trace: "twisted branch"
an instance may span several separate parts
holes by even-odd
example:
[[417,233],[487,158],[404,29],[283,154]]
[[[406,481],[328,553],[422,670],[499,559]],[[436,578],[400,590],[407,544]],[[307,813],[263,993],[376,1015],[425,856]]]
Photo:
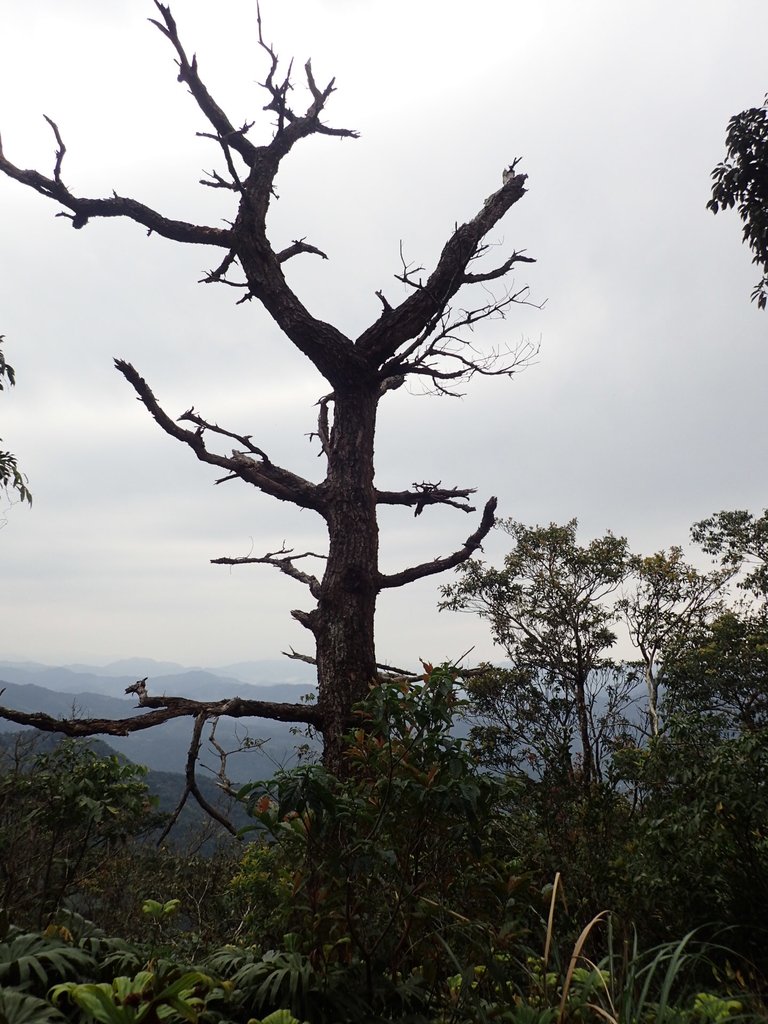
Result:
[[378,574],[378,586],[379,590],[388,588],[399,587],[425,577],[446,571],[467,560],[480,547],[482,542],[494,524],[497,499],[493,496],[485,506],[481,522],[477,530],[467,539],[462,547],[451,555],[405,569],[398,573],[388,575]]

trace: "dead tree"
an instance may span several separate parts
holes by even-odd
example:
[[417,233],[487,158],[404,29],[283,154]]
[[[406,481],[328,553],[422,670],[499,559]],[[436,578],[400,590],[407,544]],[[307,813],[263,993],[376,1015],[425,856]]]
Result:
[[[0,709],[0,714],[15,721],[77,734],[129,732],[175,716],[260,715],[313,723],[323,732],[326,764],[339,768],[342,737],[354,703],[363,698],[378,675],[374,644],[374,615],[378,593],[452,568],[472,556],[494,523],[496,498],[488,499],[475,529],[454,553],[386,575],[379,570],[377,511],[379,505],[405,505],[417,515],[430,506],[447,505],[472,514],[472,488],[423,483],[401,491],[379,491],[374,484],[374,438],[378,405],[388,393],[412,377],[438,393],[452,393],[477,374],[511,377],[533,354],[530,344],[483,354],[468,342],[468,335],[481,321],[504,316],[514,304],[528,302],[527,288],[516,290],[502,283],[516,264],[534,262],[521,251],[513,251],[501,264],[488,267],[478,262],[487,252],[486,236],[525,192],[526,175],[517,171],[517,159],[503,173],[502,182],[471,220],[455,228],[430,273],[404,264],[395,276],[409,291],[400,304],[392,304],[379,289],[380,316],[356,339],[312,315],[285,280],[283,263],[301,255],[327,256],[304,238],[274,247],[267,234],[267,216],[280,164],[302,140],[316,134],[355,139],[357,131],[329,126],[322,118],[335,84],[318,85],[309,61],[304,68],[309,103],[302,114],[292,107],[291,68],[283,75],[274,49],[264,41],[260,16],[258,41],[269,66],[264,84],[273,121],[271,140],[258,144],[250,139],[252,123],[235,126],[202,82],[196,57],[185,50],[169,7],[155,0],[158,18],[152,20],[174,49],[179,81],[186,86],[210,126],[203,134],[216,144],[223,166],[207,175],[201,184],[231,191],[235,211],[229,227],[214,227],[170,219],[136,200],[113,194],[103,199],[77,196],[63,180],[65,145],[56,122],[47,117],[56,145],[52,177],[14,165],[0,148],[0,171],[56,202],[76,230],[102,217],[125,217],[168,239],[220,249],[222,256],[202,280],[240,288],[242,301],[254,299],[261,303],[289,341],[307,357],[327,381],[331,391],[320,399],[316,435],[327,468],[323,479],[315,483],[275,464],[251,436],[218,426],[191,408],[177,419],[166,413],[143,376],[120,358],[115,364],[161,429],[190,448],[198,459],[223,470],[218,483],[237,478],[280,500],[314,511],[325,521],[329,541],[318,576],[304,568],[312,552],[298,554],[286,549],[256,557],[214,559],[218,564],[267,563],[306,586],[315,606],[290,613],[313,635],[318,682],[318,706],[270,705],[240,700],[211,704],[138,694],[139,705],[152,711],[120,722],[64,722]],[[468,297],[460,308],[452,303],[460,289]],[[478,284],[483,288],[477,305],[470,299]],[[235,442],[235,449],[222,454],[225,442]],[[494,281],[500,291],[489,300]]]

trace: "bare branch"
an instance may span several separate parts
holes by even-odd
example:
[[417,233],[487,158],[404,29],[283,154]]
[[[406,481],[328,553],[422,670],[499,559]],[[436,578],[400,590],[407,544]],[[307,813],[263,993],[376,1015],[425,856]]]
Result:
[[[316,485],[274,464],[261,454],[262,462],[258,463],[249,455],[234,451],[229,458],[208,450],[205,445],[204,435],[206,428],[235,437],[242,443],[249,444],[245,436],[230,434],[218,428],[204,426],[192,431],[182,428],[161,408],[149,386],[132,365],[122,360],[115,360],[116,367],[131,384],[139,397],[157,423],[165,432],[188,445],[193,450],[200,461],[223,468],[230,474],[252,484],[273,497],[324,513],[325,501],[324,495]],[[195,415],[190,410],[185,416]]]
[[332,128],[321,123],[318,118],[331,94],[335,89],[335,78],[331,79],[327,86],[321,92],[316,85],[311,68],[311,60],[305,64],[305,72],[309,89],[312,94],[314,102],[307,110],[305,117],[311,120],[316,120],[315,132],[339,137],[358,138],[360,134],[356,131],[347,129]]
[[418,516],[426,506],[439,504],[452,506],[468,513],[476,511],[475,507],[464,503],[470,495],[475,493],[475,488],[441,488],[440,483],[434,484],[425,482],[412,484],[415,490],[398,492],[376,490],[375,499],[378,504],[414,506],[414,515]]
[[384,310],[378,320],[357,339],[356,346],[368,356],[381,362],[393,357],[401,346],[421,333],[428,324],[445,309],[451,298],[465,282],[467,267],[485,236],[514,204],[525,194],[526,174],[509,174],[501,188],[488,198],[480,211],[473,219],[457,228],[444,247],[435,268],[425,283],[415,282],[412,277],[413,272],[406,269],[402,279],[416,290],[392,311]]
[[303,239],[292,241],[292,244],[280,252],[276,254],[277,261],[282,263],[300,253],[308,253],[318,255],[323,259],[327,260],[328,256],[318,248],[308,243]]
[[268,553],[263,556],[223,557],[211,559],[212,564],[238,565],[245,564],[264,564],[273,566],[290,577],[308,586],[313,597],[320,598],[320,581],[313,575],[299,570],[294,564],[295,560],[311,557],[325,560],[326,556],[310,552],[294,554],[292,549],[288,549],[283,546],[279,551]]
[[277,115],[275,142],[282,136],[287,136],[288,148],[300,137],[312,133],[326,134],[341,137],[358,138],[360,133],[352,130],[331,128],[321,123],[319,119],[329,97],[335,89],[335,80],[331,79],[324,89],[319,89],[315,81],[310,60],[304,65],[308,88],[312,96],[312,102],[302,117],[296,115],[287,102],[288,93],[294,88],[291,80],[292,62],[290,62],[284,79],[278,84],[275,79],[279,62],[273,47],[264,40],[260,8],[257,3],[258,43],[270,59],[270,69],[263,86],[269,92],[271,99],[264,109],[274,111]]
[[282,652],[284,656],[292,660],[297,660],[311,665],[316,666],[317,662],[315,657],[298,653],[291,647],[289,652]]
[[155,5],[164,21],[149,19],[170,41],[177,53],[179,70],[178,81],[186,83],[199,108],[216,131],[218,141],[238,152],[247,165],[251,167],[258,149],[244,136],[250,125],[237,130],[212,97],[198,75],[196,55],[189,60],[179,38],[176,24],[169,7],[155,0]]
[[242,187],[239,182],[232,181],[228,181],[222,177],[214,170],[204,173],[208,175],[209,180],[205,178],[199,179],[199,183],[205,186],[213,188],[221,188],[234,191],[239,191]]
[[66,147],[61,137],[59,129],[55,122],[47,115],[43,115],[45,119],[51,127],[57,143],[57,149],[54,170],[54,182],[61,184],[61,168],[64,156],[66,152]]
[[0,171],[72,211],[71,221],[74,228],[83,228],[92,217],[125,217],[145,226],[150,233],[154,232],[168,239],[188,243],[231,247],[232,237],[230,230],[197,225],[165,218],[156,211],[136,201],[113,194],[111,198],[92,199],[75,196],[61,181],[60,172],[65,147],[60,142],[53,178],[48,178],[36,171],[22,169],[12,163],[0,152]]
[[289,63],[288,71],[284,80],[280,85],[275,84],[275,76],[279,63],[277,55],[271,45],[266,43],[263,36],[263,30],[260,7],[257,1],[257,15],[258,37],[259,46],[263,49],[270,59],[270,69],[263,86],[272,96],[272,101],[263,109],[273,109],[278,115],[277,132],[282,131],[286,119],[292,121],[296,118],[291,109],[287,106],[286,99],[288,91],[292,89],[291,79],[292,62]]
[[[208,739],[210,745],[216,752],[219,758],[219,767],[216,773],[217,785],[226,793],[232,794],[234,790],[232,782],[227,773],[227,762],[231,753],[235,752],[239,752],[245,749],[242,744],[234,751],[226,751],[216,738],[216,729],[220,718],[213,718],[211,721],[211,727]],[[263,746],[264,741],[259,741],[258,747]]]
[[225,275],[236,260],[236,254],[234,250],[230,250],[225,257],[221,264],[214,270],[209,271],[206,276],[201,279],[200,283],[217,283],[223,280]]
[[154,697],[148,696],[145,685],[142,692],[130,687],[138,696],[138,707],[153,709],[145,713],[119,719],[100,719],[94,718],[72,719],[57,718],[40,712],[28,713],[0,706],[0,718],[47,732],[54,732],[76,737],[99,735],[125,736],[180,717],[194,717],[203,714],[208,718],[218,716],[237,718],[251,717],[307,724],[323,728],[317,707],[307,705],[244,699],[236,696],[217,701],[206,702],[171,696]]
[[[418,289],[423,288],[423,282],[421,278],[415,279],[413,275],[418,274],[425,273],[425,268],[421,266],[415,267],[407,262],[404,255],[403,242],[401,238],[399,245],[399,255],[403,273],[394,275],[397,280],[411,288]],[[390,305],[389,310],[393,309]]]
[[298,609],[293,609],[290,613],[293,618],[307,629],[314,634],[316,629],[317,621],[317,611],[313,610],[308,612]]
[[188,421],[193,423],[198,426],[200,433],[207,430],[230,438],[236,440],[244,446],[250,453],[258,455],[265,463],[270,463],[268,456],[259,448],[253,445],[251,441],[251,435],[243,435],[232,432],[220,427],[216,424],[212,424],[206,421],[195,412],[193,408],[191,408],[178,417],[177,422]]
[[514,252],[503,264],[491,271],[480,273],[465,273],[463,279],[463,283],[467,284],[484,282],[500,278],[507,274],[514,264],[522,262],[527,263],[536,263],[535,259],[527,256],[522,252]]
[[[418,673],[385,664],[376,663],[377,677],[380,682],[415,682],[424,679],[424,672]],[[288,658],[315,666],[317,663],[314,657],[297,652],[292,648],[287,652],[281,652]]]
[[334,398],[333,393],[320,398],[316,404],[319,406],[318,417],[318,423],[316,435],[320,441],[321,449],[320,454],[324,454],[329,458],[331,453],[328,405]]
[[527,289],[522,289],[501,300],[476,309],[462,310],[456,314],[449,308],[427,326],[423,332],[401,353],[384,365],[383,372],[418,376],[429,380],[432,386],[424,390],[458,397],[462,393],[439,382],[468,383],[475,375],[512,377],[531,364],[539,350],[539,344],[523,338],[516,346],[494,347],[486,351],[479,350],[461,331],[466,329],[471,334],[478,323],[487,319],[506,319],[506,307],[512,304],[536,305],[527,301]]
[[[241,193],[244,191],[243,184],[234,165],[230,148],[227,142],[223,140],[220,136],[204,132],[197,132],[196,137],[209,138],[216,142],[220,145],[230,176],[231,181],[227,182],[219,175],[214,171],[211,176],[213,180],[211,182],[201,181],[202,184],[207,184],[217,187],[228,187]],[[245,124],[241,131],[244,132],[251,128],[253,123]]]
[[462,548],[447,557],[437,558],[432,561],[408,568],[398,573],[389,575],[379,574],[378,579],[378,585],[379,589],[398,587],[428,576],[443,572],[460,564],[470,558],[479,547],[494,524],[497,499],[493,496],[485,506],[482,519],[478,528],[465,542]]
[[237,835],[237,830],[231,822],[207,801],[201,792],[197,783],[195,768],[201,745],[203,727],[208,717],[204,711],[196,716],[185,769],[185,788],[178,804],[157,842],[158,847],[167,836],[175,823],[189,796],[193,796],[199,805],[210,817],[218,822],[233,835]]
[[188,754],[185,776],[186,788],[195,799],[203,811],[210,817],[217,821],[233,835],[237,835],[237,829],[225,816],[209,803],[202,793],[197,782],[195,770],[201,744],[202,732],[203,727],[209,716],[204,712],[196,717],[193,731],[193,735]]

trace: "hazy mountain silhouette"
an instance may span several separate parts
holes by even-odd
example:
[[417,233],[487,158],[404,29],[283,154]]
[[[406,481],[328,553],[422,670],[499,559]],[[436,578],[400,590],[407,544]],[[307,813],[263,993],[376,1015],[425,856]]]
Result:
[[[27,712],[41,711],[56,717],[74,717],[123,718],[145,713],[123,691],[138,677],[136,672],[120,675],[101,674],[101,670],[78,671],[87,666],[53,667],[34,663],[0,662],[0,688],[5,687],[0,703],[8,707]],[[303,733],[296,734],[290,724],[255,718],[238,720],[222,718],[217,725],[216,739],[226,751],[234,751],[246,741],[265,741],[239,753],[232,753],[228,761],[228,772],[233,781],[240,782],[271,776],[277,768],[294,763],[296,747],[306,741]],[[254,686],[235,678],[227,678],[202,669],[185,670],[179,672],[149,675],[149,693],[214,700],[235,696],[246,698],[295,703],[312,689],[310,683],[296,684],[277,683]],[[108,737],[109,744],[131,760],[157,771],[183,772],[193,723],[191,719],[175,719],[160,726],[134,733],[126,737]],[[219,766],[218,754],[205,742],[201,754],[200,762],[216,772]],[[149,668],[146,658],[128,661],[132,668]],[[11,731],[19,728],[12,723],[0,720],[0,730]],[[127,662],[115,662],[109,669]]]

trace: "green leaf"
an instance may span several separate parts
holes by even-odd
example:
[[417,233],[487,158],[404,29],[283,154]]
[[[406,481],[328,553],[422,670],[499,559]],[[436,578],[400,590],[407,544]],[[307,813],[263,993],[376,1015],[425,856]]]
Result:
[[0,1021],[4,1024],[64,1024],[66,1018],[47,1001],[35,996],[10,989],[0,990]]

